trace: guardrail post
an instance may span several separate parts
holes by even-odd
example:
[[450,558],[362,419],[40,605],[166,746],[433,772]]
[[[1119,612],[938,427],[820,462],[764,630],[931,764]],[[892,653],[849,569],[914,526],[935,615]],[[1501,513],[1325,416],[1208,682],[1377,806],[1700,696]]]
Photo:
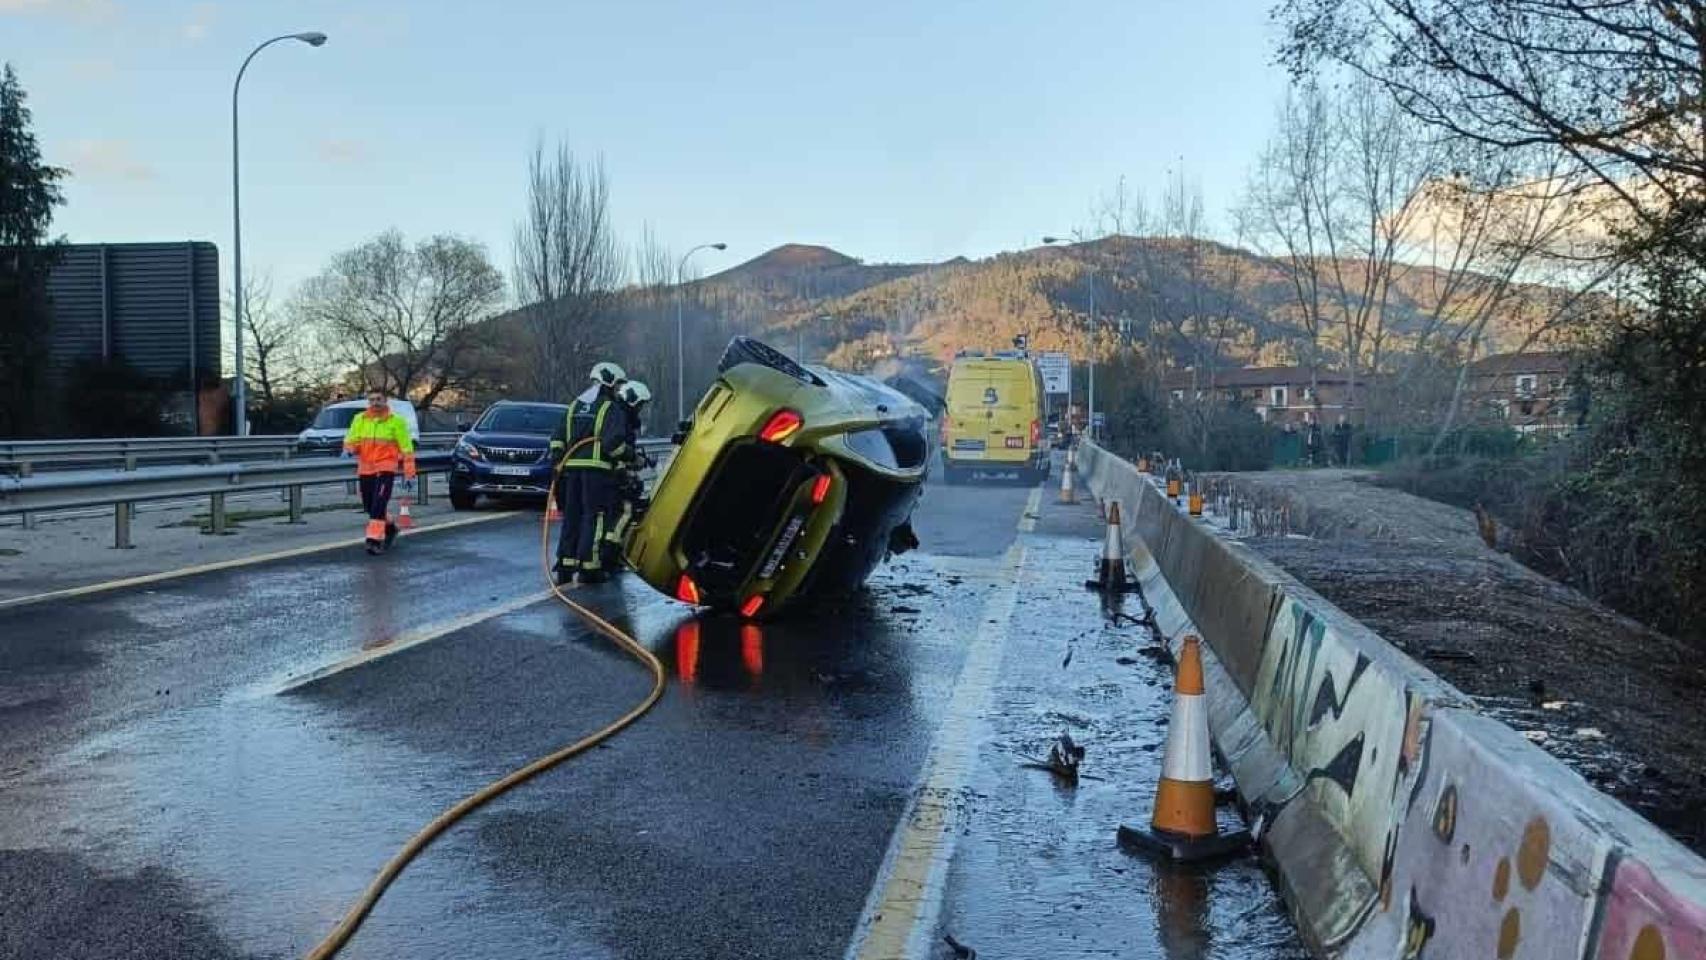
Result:
[[131,539],[131,524],[133,505],[129,502],[117,502],[114,507],[115,532],[114,537],[114,549],[131,549],[133,545]]
[[418,492],[417,503],[422,506],[428,505],[430,501],[430,497],[429,492],[430,488],[429,483],[430,473],[426,472],[421,472],[417,474],[418,488]]
[[[34,514],[29,512],[25,512],[21,514],[21,519],[24,530],[28,531],[36,529],[36,518]],[[32,466],[28,461],[18,464],[20,478],[29,478],[32,474]]]
[[303,523],[303,486],[298,484],[288,486],[286,492],[289,503],[289,513],[288,522],[294,524]]
[[217,535],[223,535],[227,533],[227,524],[225,494],[221,493],[210,494],[210,533]]

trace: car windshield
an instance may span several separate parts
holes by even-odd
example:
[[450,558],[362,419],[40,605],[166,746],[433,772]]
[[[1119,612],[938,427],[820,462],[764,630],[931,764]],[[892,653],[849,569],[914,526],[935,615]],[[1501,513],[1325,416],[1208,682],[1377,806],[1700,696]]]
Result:
[[355,417],[363,409],[359,407],[326,407],[319,412],[312,424],[312,429],[347,429]]
[[558,406],[540,405],[507,405],[490,409],[474,428],[481,432],[533,434],[547,436],[553,432],[565,414],[566,408]]

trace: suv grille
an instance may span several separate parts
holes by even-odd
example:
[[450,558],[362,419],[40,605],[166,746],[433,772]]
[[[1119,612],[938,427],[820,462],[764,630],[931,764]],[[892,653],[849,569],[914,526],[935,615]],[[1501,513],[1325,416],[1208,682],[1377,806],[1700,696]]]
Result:
[[531,464],[539,462],[545,456],[545,450],[540,448],[508,447],[477,445],[477,449],[492,463]]

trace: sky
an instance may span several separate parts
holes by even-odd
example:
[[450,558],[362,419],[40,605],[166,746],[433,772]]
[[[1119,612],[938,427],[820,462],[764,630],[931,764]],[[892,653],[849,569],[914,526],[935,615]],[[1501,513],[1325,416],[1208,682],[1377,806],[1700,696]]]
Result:
[[1090,229],[1092,204],[1125,176],[1129,189],[1156,192],[1176,170],[1201,187],[1210,215],[1221,227],[1268,132],[1286,77],[1274,64],[1267,0],[874,0],[784,3],[762,0],[487,0],[0,0],[0,58],[13,64],[28,95],[45,160],[72,170],[54,227],[74,242],[212,240],[228,277],[231,242],[231,79],[254,44],[278,34],[319,30],[331,38],[319,49],[291,41],[270,46],[251,64],[241,90],[244,265],[284,295],[336,254],[394,226],[411,238],[446,232],[479,240],[507,274],[532,144],[565,142],[582,158],[602,157],[610,178],[612,215],[626,239],[648,224],[673,251],[720,240],[730,249],[696,254],[696,270],[710,274],[788,242],[823,244],[869,262],[933,261],[1035,246],[1043,235]]

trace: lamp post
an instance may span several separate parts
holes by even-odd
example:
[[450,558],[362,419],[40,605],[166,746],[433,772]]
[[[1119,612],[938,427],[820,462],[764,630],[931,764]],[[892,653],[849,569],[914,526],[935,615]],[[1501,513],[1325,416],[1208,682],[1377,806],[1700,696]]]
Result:
[[328,38],[324,33],[313,31],[278,36],[259,44],[244,60],[236,76],[232,91],[232,179],[233,201],[233,292],[235,375],[235,410],[234,431],[239,437],[249,434],[246,410],[246,387],[244,369],[244,340],[243,319],[245,303],[241,269],[241,244],[238,101],[241,81],[251,61],[266,47],[284,40],[297,40],[315,47],[323,45]]
[[[1093,264],[1087,275],[1089,287],[1089,319],[1090,341],[1087,360],[1087,415],[1086,430],[1092,440],[1096,439],[1095,411],[1095,340],[1097,324],[1095,293],[1095,272]],[[1046,246],[1064,242],[1063,238],[1051,236],[1043,236],[1042,241]]]
[[678,422],[685,420],[684,351],[683,305],[684,301],[684,274],[687,261],[695,253],[703,249],[727,250],[727,243],[717,242],[698,245],[688,250],[682,257],[678,265],[677,279],[677,386]]

